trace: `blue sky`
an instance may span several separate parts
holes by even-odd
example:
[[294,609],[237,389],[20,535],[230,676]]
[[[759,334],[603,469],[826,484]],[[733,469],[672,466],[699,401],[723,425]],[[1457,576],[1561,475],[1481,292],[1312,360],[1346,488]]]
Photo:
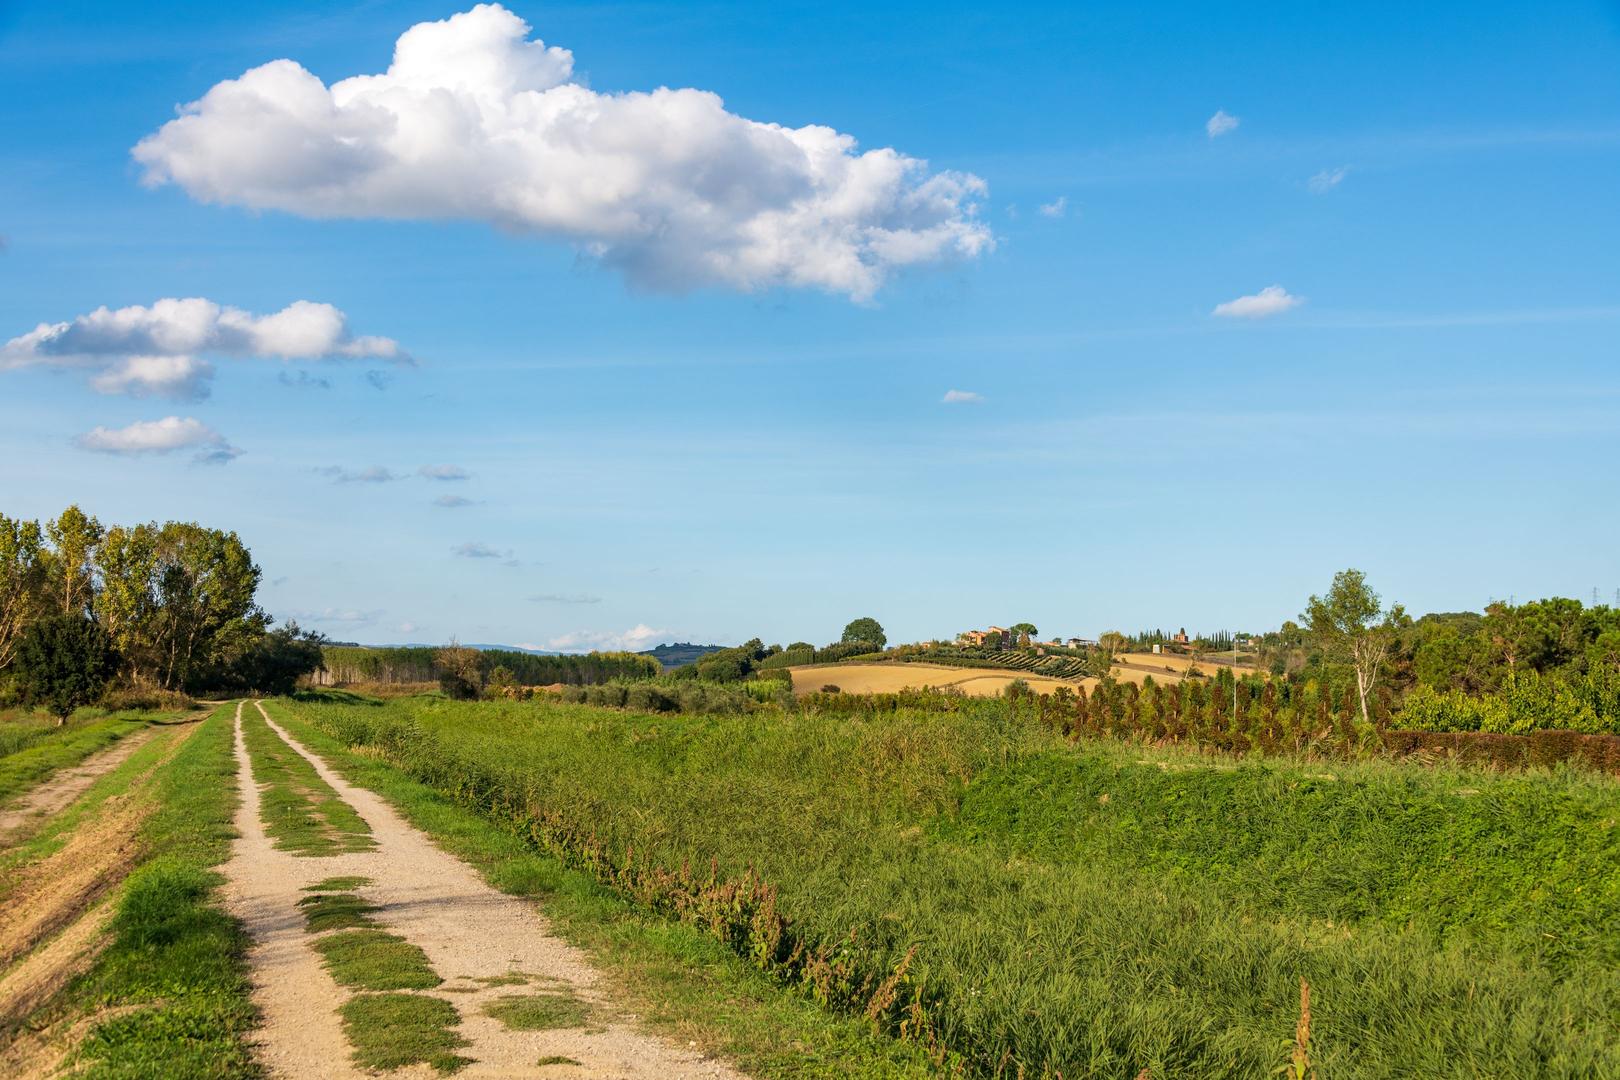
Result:
[[[1590,594],[1620,588],[1620,5],[510,4],[534,37],[572,52],[563,88],[609,110],[628,91],[697,87],[736,117],[801,129],[816,124],[927,163],[908,183],[974,176],[893,250],[867,295],[819,255],[787,255],[761,269],[714,260],[710,218],[680,218],[654,239],[609,235],[571,208],[613,182],[590,172],[573,189],[550,158],[514,165],[491,200],[539,189],[569,205],[543,224],[476,200],[467,175],[403,172],[405,190],[326,184],[328,160],[260,132],[261,115],[205,116],[191,144],[163,135],[143,162],[131,150],[223,81],[284,57],[327,85],[387,70],[399,35],[456,4],[0,4],[0,344],[103,307],[201,297],[261,317],[299,301],[332,305],[343,329],[306,349],[261,328],[184,353],[208,394],[132,394],[124,356],[12,344],[0,359],[0,511],[42,517],[75,500],[108,521],[187,518],[238,530],[265,569],[264,602],[339,639],[527,642],[542,647],[835,637],[857,615],[876,615],[901,640],[1026,618],[1046,632],[1275,626],[1345,565],[1412,610],[1476,609],[1492,597]],[[780,179],[746,149],[716,155],[699,177],[676,125],[604,119],[593,129],[680,199],[735,184],[746,199]],[[1213,313],[1275,285],[1269,314]],[[429,479],[422,467],[452,466],[466,479]],[[649,183],[621,202],[647,214]]]

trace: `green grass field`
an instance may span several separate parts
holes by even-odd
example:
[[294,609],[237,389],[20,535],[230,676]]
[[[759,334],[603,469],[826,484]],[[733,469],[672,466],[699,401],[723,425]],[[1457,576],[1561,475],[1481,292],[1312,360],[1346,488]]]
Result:
[[949,713],[901,709],[884,715],[649,716],[547,703],[471,704],[409,698],[384,705],[307,702],[276,706],[389,760],[582,871],[612,882],[643,908],[698,928],[833,1010],[862,1015],[978,1075],[1263,1076],[1289,1060],[1304,977],[1313,991],[1312,1063],[1327,1076],[1620,1076],[1620,965],[1612,929],[1620,920],[1620,784],[1574,773],[1502,775],[1393,763],[1235,762],[1110,743],[1065,744],[998,702],[962,703]]
[[[837,1080],[854,1075],[873,1080],[919,1080],[938,1071],[922,1047],[881,1035],[864,1018],[827,1011],[810,998],[783,986],[700,927],[662,917],[585,871],[527,842],[507,824],[498,823],[380,759],[368,748],[357,754],[307,719],[326,714],[284,701],[269,702],[272,714],[308,747],[322,755],[351,782],[378,792],[441,846],[478,869],[494,888],[540,902],[553,929],[586,951],[610,988],[653,1030],[680,1043],[693,1043],[732,1061],[758,1080]],[[333,877],[310,890],[343,890],[363,883]],[[531,980],[521,975],[484,980],[490,985],[522,986]]]

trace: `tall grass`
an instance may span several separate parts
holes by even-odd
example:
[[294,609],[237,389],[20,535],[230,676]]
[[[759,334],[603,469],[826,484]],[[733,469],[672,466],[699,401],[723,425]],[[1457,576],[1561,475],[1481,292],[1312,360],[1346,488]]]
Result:
[[1283,761],[1239,765],[1102,743],[1067,744],[1021,710],[963,701],[941,710],[670,717],[547,704],[457,704],[422,700],[378,706],[298,704],[304,716],[353,745],[365,746],[547,849],[619,885],[650,907],[698,925],[833,1007],[857,1012],[973,1074],[1043,1076],[1252,1076],[1273,1072],[1295,1043],[1301,978],[1311,985],[1310,1064],[1326,1077],[1620,1074],[1620,982],[1610,928],[1620,923],[1620,853],[1614,847],[1620,788],[1571,774],[1507,778],[1390,764],[1324,766]]

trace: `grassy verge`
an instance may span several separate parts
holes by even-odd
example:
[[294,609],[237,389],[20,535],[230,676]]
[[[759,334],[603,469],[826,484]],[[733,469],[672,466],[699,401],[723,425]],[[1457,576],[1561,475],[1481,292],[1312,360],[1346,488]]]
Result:
[[70,992],[82,1011],[112,1010],[111,1017],[95,1026],[80,1049],[79,1075],[102,1078],[252,1077],[260,1075],[243,1042],[254,1020],[245,961],[246,936],[217,904],[218,874],[212,869],[228,858],[235,798],[232,720],[234,705],[217,710],[182,746],[156,780],[159,806],[143,827],[140,839],[152,854],[124,885],[112,924],[112,941],[89,974]]
[[10,801],[59,770],[76,765],[94,753],[147,726],[156,717],[148,713],[120,713],[58,728],[49,728],[37,737],[26,740],[14,740],[22,747],[0,758],[0,806]]
[[863,1020],[832,1015],[809,999],[788,992],[702,931],[661,917],[586,874],[547,855],[386,762],[358,754],[307,721],[308,710],[295,702],[270,702],[272,715],[309,748],[319,753],[351,782],[376,791],[443,847],[480,870],[495,889],[540,901],[555,930],[588,953],[607,979],[653,1030],[732,1060],[759,1080],[830,1080],[851,1076],[871,1080],[909,1080],[936,1075],[934,1065],[922,1049],[880,1036]]
[[458,704],[420,700],[377,705],[288,705],[553,853],[830,1004],[921,1040],[983,1075],[1256,1076],[1286,1062],[1299,1015],[1301,978],[1312,987],[1311,1062],[1329,1076],[1620,1075],[1620,977],[1611,928],[1620,922],[1620,784],[1590,775],[1431,771],[1412,764],[1241,763],[1090,741],[1072,747],[1020,712],[969,702],[941,710],[903,707],[761,717],[651,716],[542,704]]
[[354,996],[339,1009],[346,1035],[355,1050],[354,1060],[366,1069],[393,1070],[421,1063],[430,1065],[441,1073],[453,1073],[471,1062],[453,1052],[467,1043],[453,1030],[460,1019],[455,1009],[449,1002],[431,996],[393,993],[370,993]]
[[315,857],[370,850],[376,846],[367,823],[321,779],[312,765],[274,733],[251,704],[243,709],[242,726],[256,784],[261,785],[261,819],[276,848],[304,856]]

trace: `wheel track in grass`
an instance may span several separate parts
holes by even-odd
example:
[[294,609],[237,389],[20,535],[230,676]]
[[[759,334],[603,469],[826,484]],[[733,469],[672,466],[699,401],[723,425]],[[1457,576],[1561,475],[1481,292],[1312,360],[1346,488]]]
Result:
[[[323,965],[299,904],[311,886],[334,877],[365,878],[368,883],[350,890],[372,905],[376,927],[420,947],[443,984],[418,993],[452,1002],[460,1016],[455,1031],[466,1043],[455,1052],[471,1061],[458,1076],[617,1078],[627,1080],[747,1080],[734,1067],[638,1030],[630,1016],[612,1006],[602,981],[581,952],[554,935],[533,903],[495,891],[474,869],[438,847],[375,793],[353,786],[288,734],[259,703],[253,704],[271,730],[314,768],[321,781],[367,822],[377,849],[307,857],[274,848],[262,822],[259,794],[238,713],[236,754],[242,790],[233,855],[226,867],[226,906],[245,924],[254,943],[249,956],[262,1024],[255,1037],[258,1056],[272,1076],[346,1078],[370,1075],[353,1064],[338,1011],[355,995],[337,984]],[[582,1000],[591,1014],[590,1025],[546,1030],[509,1030],[484,1008],[513,993],[560,992]],[[427,1066],[412,1066],[397,1075],[432,1075]]]
[[[199,726],[192,721],[181,725],[164,725],[133,734],[72,770],[45,782],[54,794],[35,806],[53,805],[50,816],[71,806],[101,777],[107,775],[156,738],[167,741],[147,767],[131,779],[127,789],[109,794],[86,821],[77,824],[62,846],[39,859],[10,868],[0,918],[0,1075],[30,1076],[50,1070],[75,1040],[57,1031],[31,1032],[25,1026],[34,1011],[50,1002],[74,978],[88,970],[109,940],[103,932],[114,910],[110,897],[144,854],[138,833],[153,809],[148,784]],[[29,834],[50,821],[31,816]]]
[[72,804],[101,777],[114,770],[164,729],[175,724],[195,724],[208,717],[215,706],[211,705],[184,718],[157,725],[152,724],[123,736],[111,745],[92,754],[77,764],[60,769],[17,797],[0,811],[0,847],[12,846],[24,841],[52,816]]

